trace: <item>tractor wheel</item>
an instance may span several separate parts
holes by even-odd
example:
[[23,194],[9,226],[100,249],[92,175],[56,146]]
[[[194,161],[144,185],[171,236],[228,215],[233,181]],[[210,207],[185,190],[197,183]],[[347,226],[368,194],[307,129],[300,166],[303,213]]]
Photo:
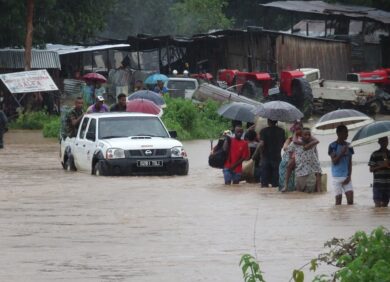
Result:
[[262,97],[261,88],[258,87],[254,81],[246,81],[242,87],[240,92],[239,94],[248,98],[255,100],[257,100]]
[[292,94],[293,102],[296,107],[301,110],[304,115],[304,119],[308,120],[311,116],[313,111],[313,97],[312,90],[309,83],[306,79],[302,78],[297,78],[293,80],[292,85]]

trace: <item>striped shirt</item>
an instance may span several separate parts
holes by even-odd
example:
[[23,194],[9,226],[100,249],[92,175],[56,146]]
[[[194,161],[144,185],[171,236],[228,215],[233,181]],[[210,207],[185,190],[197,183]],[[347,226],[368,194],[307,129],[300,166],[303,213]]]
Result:
[[[373,187],[376,188],[389,188],[390,190],[390,168],[382,168],[384,169],[377,170],[373,172],[374,178],[374,182]],[[372,153],[370,160],[368,165],[371,167],[375,167],[376,166],[381,165],[386,161],[390,161],[390,151],[386,149],[386,151],[378,150]]]

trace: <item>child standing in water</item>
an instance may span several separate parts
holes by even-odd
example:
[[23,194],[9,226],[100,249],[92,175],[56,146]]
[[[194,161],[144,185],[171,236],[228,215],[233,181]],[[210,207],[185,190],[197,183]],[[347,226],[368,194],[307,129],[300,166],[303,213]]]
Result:
[[332,182],[335,194],[335,205],[341,205],[342,201],[342,194],[345,193],[348,205],[353,205],[353,187],[351,182],[352,164],[352,156],[354,152],[353,148],[349,147],[349,143],[346,141],[348,137],[348,128],[344,125],[339,125],[336,130],[337,140],[333,142],[329,145],[328,152],[332,162],[331,170],[332,176]]

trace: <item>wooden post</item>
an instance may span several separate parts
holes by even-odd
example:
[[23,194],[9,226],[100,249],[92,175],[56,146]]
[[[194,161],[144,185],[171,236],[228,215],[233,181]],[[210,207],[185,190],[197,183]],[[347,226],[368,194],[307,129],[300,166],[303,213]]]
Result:
[[166,42],[166,52],[167,56],[168,68],[168,75],[172,74],[171,73],[171,65],[170,50],[169,39],[167,39]]
[[328,22],[326,18],[325,20],[325,39],[327,36],[327,22]]
[[24,63],[24,68],[26,71],[31,70],[31,51],[32,47],[33,31],[33,18],[34,4],[34,0],[27,0],[27,14],[26,21],[27,25],[25,41]]
[[309,34],[309,23],[307,19],[306,24],[306,35],[308,38]]

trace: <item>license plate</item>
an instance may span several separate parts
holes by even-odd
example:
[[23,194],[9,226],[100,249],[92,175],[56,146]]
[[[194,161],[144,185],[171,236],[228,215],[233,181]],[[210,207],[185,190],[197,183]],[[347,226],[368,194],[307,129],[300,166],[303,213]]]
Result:
[[161,160],[139,160],[141,161],[137,161],[137,166],[140,167],[159,167],[163,166],[163,161]]

